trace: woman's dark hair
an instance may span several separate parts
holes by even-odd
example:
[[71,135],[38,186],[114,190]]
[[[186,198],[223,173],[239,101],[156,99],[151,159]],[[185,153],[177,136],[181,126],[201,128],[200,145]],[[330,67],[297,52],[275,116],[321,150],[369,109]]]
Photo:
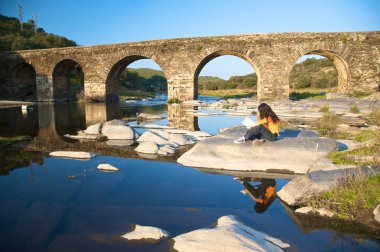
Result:
[[258,107],[258,108],[260,115],[260,119],[268,118],[270,116],[274,122],[280,121],[279,120],[279,119],[275,113],[274,113],[269,105],[265,103],[261,103]]

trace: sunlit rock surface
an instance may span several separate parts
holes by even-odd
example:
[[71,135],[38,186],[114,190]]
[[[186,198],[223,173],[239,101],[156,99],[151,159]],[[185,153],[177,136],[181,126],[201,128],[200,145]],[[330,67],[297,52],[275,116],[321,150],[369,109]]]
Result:
[[191,251],[195,251],[199,252],[204,251],[237,251],[241,252],[246,251],[272,251],[274,252],[281,251],[285,248],[290,247],[289,244],[283,242],[266,234],[253,229],[240,222],[235,216],[230,215],[228,216],[224,216],[218,219],[216,227],[200,229],[174,237],[174,249],[181,252]]
[[108,139],[113,140],[113,139],[118,140],[128,140],[137,139],[138,137],[138,133],[127,125],[127,123],[121,120],[116,120],[116,119],[104,123],[102,129],[102,134],[106,136],[107,136]]
[[150,141],[143,141],[145,142],[140,142],[140,143],[136,149],[135,150],[136,152],[148,154],[157,154],[159,150],[159,146],[154,142]]
[[170,236],[169,232],[166,231],[162,229],[156,227],[146,226],[136,225],[134,230],[130,232],[123,235],[121,236],[124,238],[128,240],[141,240],[145,239],[154,240],[159,240],[168,238]]
[[374,216],[374,218],[377,222],[378,223],[380,224],[380,205],[378,205],[374,210],[373,212]]
[[142,134],[138,140],[139,143],[146,142],[153,142],[160,145],[165,144],[168,142],[168,139],[167,139],[155,132],[147,131],[146,132]]
[[95,154],[87,152],[83,152],[69,151],[57,151],[49,153],[50,156],[59,157],[69,158],[78,159],[90,159],[95,156],[96,156]]
[[119,171],[119,169],[109,164],[99,164],[97,167],[97,169],[107,171]]
[[86,130],[84,130],[84,133],[87,134],[91,134],[95,135],[100,134],[101,130],[101,128],[102,124],[100,123],[99,123],[92,125],[88,126]]
[[252,140],[241,144],[235,144],[234,140],[244,135],[246,131],[246,127],[236,127],[224,131],[220,135],[209,138],[197,143],[194,147],[179,158],[177,162],[187,166],[232,170],[247,171],[261,171],[280,172],[302,174],[307,173],[313,163],[326,156],[332,151],[338,151],[338,146],[335,140],[327,138],[316,137],[314,133],[312,138],[308,137],[296,137],[299,132],[291,131],[287,131],[283,132],[278,140],[273,142],[267,141],[261,145],[252,145]]

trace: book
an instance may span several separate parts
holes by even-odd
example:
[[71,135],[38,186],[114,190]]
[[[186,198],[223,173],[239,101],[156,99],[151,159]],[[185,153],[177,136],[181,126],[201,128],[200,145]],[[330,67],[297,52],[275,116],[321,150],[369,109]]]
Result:
[[248,117],[244,117],[246,118],[242,121],[242,124],[248,128],[249,128],[255,125],[256,124],[255,121],[254,121]]

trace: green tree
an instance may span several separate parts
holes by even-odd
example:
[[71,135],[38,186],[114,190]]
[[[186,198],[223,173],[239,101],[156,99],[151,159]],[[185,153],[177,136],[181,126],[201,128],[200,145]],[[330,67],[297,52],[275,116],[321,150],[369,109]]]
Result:
[[18,19],[11,17],[7,17],[0,14],[0,52],[15,50],[22,50],[37,49],[59,47],[76,46],[75,42],[66,38],[57,35],[51,34],[46,33],[43,28],[37,28],[35,31],[35,24],[33,20],[29,20],[23,24],[23,28],[22,31]]

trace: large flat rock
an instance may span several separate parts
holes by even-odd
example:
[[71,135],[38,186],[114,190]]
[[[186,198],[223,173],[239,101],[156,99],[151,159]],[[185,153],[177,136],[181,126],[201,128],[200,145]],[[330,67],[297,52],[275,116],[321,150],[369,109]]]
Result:
[[174,238],[174,249],[181,252],[192,251],[204,252],[207,251],[258,251],[262,252],[267,251],[283,251],[283,248],[289,248],[289,244],[283,242],[264,233],[255,230],[240,222],[235,216],[229,215],[227,216],[223,216],[217,220],[217,227],[200,229],[188,233],[182,234]]
[[177,162],[187,166],[206,168],[246,171],[256,171],[277,172],[303,174],[307,173],[313,163],[324,157],[330,152],[338,150],[338,146],[335,140],[327,138],[317,137],[313,135],[313,137],[296,137],[299,132],[289,131],[282,133],[282,137],[274,142],[268,141],[261,145],[253,145],[251,141],[240,144],[234,144],[233,140],[245,134],[246,129],[242,127],[236,127],[225,131],[221,134],[204,140],[198,143],[191,149],[179,158]]

